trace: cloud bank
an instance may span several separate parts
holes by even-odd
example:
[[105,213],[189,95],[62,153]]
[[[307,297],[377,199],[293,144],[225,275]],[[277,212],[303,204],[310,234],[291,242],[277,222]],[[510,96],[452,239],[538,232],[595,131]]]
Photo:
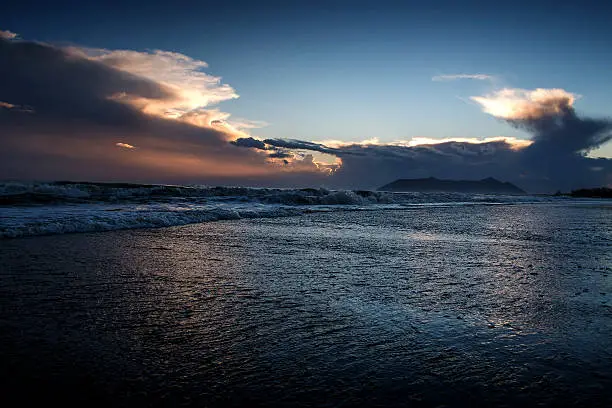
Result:
[[592,186],[608,185],[612,183],[612,160],[587,158],[587,153],[612,139],[612,122],[607,119],[598,119],[579,116],[572,106],[579,96],[561,89],[503,89],[490,95],[471,98],[480,104],[485,112],[506,121],[512,126],[526,130],[533,136],[530,140],[499,137],[480,140],[465,138],[434,140],[424,138],[381,144],[376,140],[354,143],[330,141],[325,144],[294,140],[269,139],[250,143],[263,143],[262,149],[275,148],[287,151],[298,149],[331,154],[341,159],[342,166],[335,170],[333,182],[357,188],[364,185],[373,187],[398,178],[430,177],[475,179],[490,176],[513,182],[528,190],[536,192],[550,192],[558,189],[567,190],[587,185]]
[[[243,184],[287,184],[293,181],[296,165],[275,162],[262,153],[237,147],[227,142],[244,134],[228,123],[229,116],[214,107],[216,103],[237,97],[234,89],[220,83],[220,79],[197,71],[205,64],[179,54],[159,52],[145,53],[69,48],[28,41],[0,38],[0,173],[4,178],[17,179],[126,180],[153,182]],[[305,180],[312,176],[314,184],[321,176],[314,165],[309,171],[299,164]],[[139,146],[136,152],[128,146]]]

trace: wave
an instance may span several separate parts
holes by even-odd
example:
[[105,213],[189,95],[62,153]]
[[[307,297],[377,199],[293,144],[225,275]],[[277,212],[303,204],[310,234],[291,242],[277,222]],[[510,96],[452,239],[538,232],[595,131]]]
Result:
[[373,191],[335,191],[322,188],[288,189],[233,187],[155,185],[120,183],[59,182],[43,183],[28,183],[10,182],[0,184],[0,206],[31,205],[47,205],[95,203],[137,203],[189,201],[196,202],[218,201],[223,200],[258,202],[272,204],[301,205],[369,204],[374,203],[393,203],[393,194]]
[[116,183],[82,183],[68,182],[30,183],[10,182],[0,184],[0,238],[10,238],[39,235],[173,226],[212,221],[248,218],[266,218],[299,215],[311,212],[330,211],[400,209],[414,206],[496,204],[541,201],[551,201],[549,197],[510,196],[452,193],[395,193],[359,190],[297,189],[155,185]]

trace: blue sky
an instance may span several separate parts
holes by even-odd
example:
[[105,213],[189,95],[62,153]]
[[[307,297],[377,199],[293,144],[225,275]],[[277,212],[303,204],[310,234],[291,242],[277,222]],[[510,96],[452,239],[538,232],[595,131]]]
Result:
[[[270,126],[250,131],[256,136],[322,140],[333,139],[357,141],[376,137],[384,142],[420,136],[434,138],[507,136],[528,137],[525,133],[485,114],[466,99],[505,86],[519,88],[561,88],[583,96],[576,104],[577,111],[592,115],[608,115],[612,110],[612,52],[612,34],[609,23],[610,11],[597,3],[520,2],[504,5],[465,2],[459,7],[453,2],[335,2],[270,2],[248,3],[229,1],[222,4],[199,2],[160,4],[130,2],[102,5],[57,3],[52,7],[26,2],[5,6],[0,21],[2,28],[16,32],[25,38],[113,49],[161,49],[179,52],[210,63],[207,72],[220,76],[237,91],[241,98],[222,103],[221,108],[236,117],[268,122]],[[442,74],[472,74],[476,73],[495,75],[495,82],[471,80],[435,82],[430,78]],[[612,147],[607,146],[600,152],[612,158]]]

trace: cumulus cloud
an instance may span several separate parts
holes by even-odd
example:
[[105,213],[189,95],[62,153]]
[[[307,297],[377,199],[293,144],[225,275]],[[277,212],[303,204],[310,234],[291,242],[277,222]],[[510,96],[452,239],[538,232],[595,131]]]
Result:
[[149,113],[174,117],[179,117],[191,111],[239,97],[231,86],[221,83],[221,78],[200,71],[209,66],[206,62],[194,59],[179,53],[157,50],[149,52],[142,52],[127,50],[116,50],[81,48],[73,47],[70,51],[89,59],[131,74],[139,77],[146,78],[169,89],[173,93],[174,97],[163,101],[140,98],[132,98],[128,95],[117,94],[118,100],[125,99],[131,103],[142,106],[143,110]]
[[471,99],[481,105],[485,112],[497,117],[508,120],[529,120],[555,116],[563,115],[570,111],[575,101],[579,96],[561,89],[544,89],[540,88],[532,90],[505,88],[488,95],[471,97]]
[[[202,109],[201,104],[210,104],[234,97],[235,92],[212,78],[188,72],[191,68],[202,67],[202,63],[175,54],[153,53],[141,58],[132,54],[105,52],[93,56],[75,49],[28,41],[10,41],[0,38],[0,99],[6,103],[0,110],[0,175],[14,179],[33,179],[128,180],[153,182],[247,184],[288,184],[286,171],[270,162],[266,153],[238,148],[226,142],[234,137],[227,126],[214,125],[214,120],[226,120],[228,116],[208,106]],[[180,110],[181,116],[176,118],[150,110],[146,106],[165,106]],[[316,184],[322,174],[315,169],[307,169],[302,178]],[[36,113],[26,116],[14,107],[31,107]],[[117,140],[130,140],[129,146],[138,146],[137,152],[118,144]],[[146,69],[147,63],[162,70],[158,77]],[[169,64],[177,60],[177,73],[172,73]],[[206,115],[210,123],[195,121]],[[135,61],[135,67],[130,68],[129,61]],[[129,100],[147,103],[125,103]]]
[[[563,182],[567,185],[573,187],[606,185],[612,182],[612,159],[592,159],[585,157],[588,152],[612,140],[612,120],[605,118],[593,118],[580,115],[575,111],[574,104],[579,96],[562,89],[537,89],[533,90],[513,89],[504,89],[493,94],[472,99],[480,104],[485,111],[508,122],[512,126],[523,129],[532,134],[533,144],[521,152],[521,164],[531,174],[550,184]],[[596,172],[594,168],[604,169]]]
[[612,122],[608,119],[591,118],[578,115],[573,106],[579,95],[560,89],[543,89],[539,88],[534,90],[514,89],[503,89],[490,95],[470,98],[480,104],[485,112],[504,120],[513,126],[524,129],[531,133],[534,143],[530,151],[542,151],[549,155],[561,156],[569,154],[583,154],[602,145],[612,139]]
[[207,63],[179,53],[160,50],[144,51],[99,49],[72,46],[65,49],[69,53],[89,60],[99,62],[105,65],[138,77],[148,79],[166,90],[172,96],[167,98],[150,98],[125,92],[118,92],[108,97],[114,100],[130,105],[147,114],[187,122],[193,125],[203,127],[218,126],[232,138],[248,136],[247,130],[266,126],[266,122],[231,118],[229,113],[221,111],[213,106],[219,103],[238,98],[238,94],[234,88],[227,84],[223,84],[221,77],[208,74],[202,70],[209,67]]
[[448,75],[439,75],[432,77],[432,81],[450,81],[463,79],[482,80],[493,80],[494,76],[486,74],[452,74]]

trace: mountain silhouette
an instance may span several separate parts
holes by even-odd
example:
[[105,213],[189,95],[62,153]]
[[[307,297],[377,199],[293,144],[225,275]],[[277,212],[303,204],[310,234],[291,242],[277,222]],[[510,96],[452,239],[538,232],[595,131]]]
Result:
[[394,181],[379,188],[380,191],[413,192],[451,192],[474,193],[505,194],[524,194],[526,192],[509,182],[502,182],[491,177],[480,180],[443,180],[432,177],[429,178],[415,179],[399,179]]

